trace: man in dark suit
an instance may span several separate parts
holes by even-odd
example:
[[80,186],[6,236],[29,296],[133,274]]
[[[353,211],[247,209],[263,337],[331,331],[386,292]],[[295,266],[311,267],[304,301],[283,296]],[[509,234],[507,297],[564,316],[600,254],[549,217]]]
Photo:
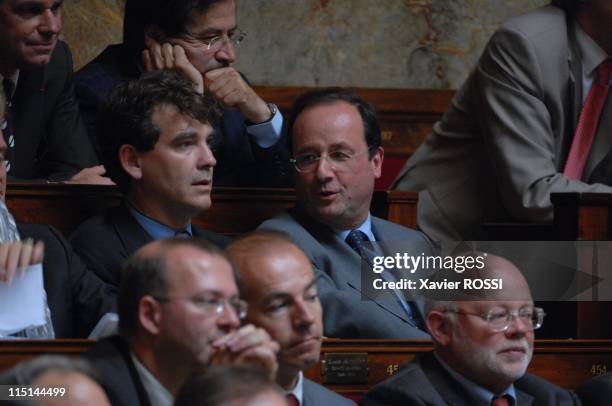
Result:
[[102,149],[102,160],[110,176],[123,192],[125,198],[122,204],[88,220],[77,228],[70,239],[75,249],[105,282],[118,286],[121,264],[138,248],[150,241],[177,235],[205,238],[220,246],[227,244],[228,238],[209,231],[199,229],[191,225],[191,218],[209,207],[215,159],[209,147],[218,113],[214,101],[195,92],[187,80],[171,71],[164,70],[149,73],[137,80],[119,85],[101,112],[100,128],[106,139]]
[[248,325],[240,327],[240,321],[246,312],[246,303],[240,299],[230,263],[218,248],[204,240],[176,238],[155,241],[141,248],[126,262],[122,275],[119,297],[119,319],[120,335],[100,340],[86,356],[99,371],[101,383],[114,406],[156,405],[170,406],[182,385],[189,376],[211,365],[249,364],[262,368],[273,377],[277,369],[276,354],[278,347],[264,330]]
[[[236,48],[246,35],[236,25],[236,0],[127,0],[125,8],[123,44],[110,46],[76,74],[76,90],[82,114],[89,132],[93,136],[100,103],[118,83],[139,77],[142,72],[160,69],[173,69],[189,79],[199,93],[205,92],[213,96],[224,108],[222,117],[215,129],[213,150],[218,163],[215,179],[215,185],[250,186],[285,186],[290,179],[284,146],[281,140],[282,116],[275,105],[267,103],[258,96],[241,74],[231,66],[236,59]],[[106,134],[99,134],[98,143],[106,143]]]
[[[435,124],[434,130],[406,164],[395,183],[396,189],[419,191],[418,210],[418,226],[433,240],[477,240],[486,238],[484,222],[552,222],[553,209],[549,194],[556,192],[612,192],[612,96],[606,96],[612,64],[612,3],[608,0],[555,0],[551,4],[508,21],[493,35],[474,70],[457,93],[442,120]],[[590,99],[602,101],[600,115],[595,114]],[[583,121],[591,130],[578,124]]]
[[109,179],[102,177],[104,169],[96,164],[95,153],[79,115],[78,105],[75,99],[72,77],[72,61],[68,46],[57,39],[62,27],[61,14],[62,0],[0,0],[0,79],[6,94],[10,114],[2,124],[9,149],[5,158],[9,177],[17,179],[45,179],[55,181],[70,181],[76,183],[110,183]]
[[[510,262],[494,255],[478,253],[483,263],[482,269],[469,270],[459,274],[452,270],[436,276],[437,280],[457,282],[459,287],[429,292],[436,298],[426,301],[427,325],[434,344],[434,352],[420,356],[414,361],[407,364],[394,375],[371,389],[362,400],[362,405],[440,405],[471,406],[546,405],[555,406],[579,404],[573,394],[538,377],[525,373],[532,357],[535,330],[543,324],[544,309],[534,307],[529,287],[520,271]],[[478,290],[462,283],[473,278],[488,278],[501,281],[500,289]]]
[[334,405],[343,406],[355,405],[353,402],[304,377],[302,371],[316,365],[319,359],[323,329],[322,322],[322,308],[318,295],[315,276],[310,262],[303,252],[283,234],[269,231],[258,231],[242,237],[230,244],[226,251],[237,272],[241,296],[248,304],[246,321],[266,330],[280,346],[278,357],[279,368],[276,381],[286,392],[288,397],[292,397],[300,406]]
[[[49,334],[54,331],[54,338],[71,338],[86,337],[105,313],[116,312],[116,290],[104,283],[92,272],[84,264],[57,230],[49,226],[29,224],[17,224],[3,202],[6,192],[6,169],[3,158],[7,150],[2,131],[0,128],[0,245],[0,283],[9,283],[18,270],[22,270],[31,264],[43,263],[43,281],[52,329],[46,329],[42,334]],[[4,114],[3,93],[0,88],[0,120]],[[26,331],[25,337],[29,337]]]
[[[295,102],[289,123],[298,207],[263,223],[259,228],[283,231],[288,234],[307,255],[319,276],[318,287],[324,310],[324,331],[326,336],[346,338],[425,338],[419,301],[405,296],[403,292],[386,290],[375,294],[362,281],[362,276],[372,275],[371,269],[362,269],[362,257],[370,260],[366,251],[392,256],[398,253],[412,253],[418,255],[431,249],[423,234],[370,215],[370,207],[375,179],[379,177],[384,154],[378,120],[372,107],[351,93],[341,89],[325,89],[304,94]],[[396,276],[386,273],[385,278],[392,279]]]

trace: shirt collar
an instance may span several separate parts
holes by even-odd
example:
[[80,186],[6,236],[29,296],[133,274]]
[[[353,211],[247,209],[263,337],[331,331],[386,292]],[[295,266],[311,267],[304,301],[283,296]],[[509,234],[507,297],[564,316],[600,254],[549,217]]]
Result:
[[[13,83],[13,90],[11,95],[7,95],[5,96],[9,99],[12,99],[12,97],[14,94],[16,90],[19,76],[20,71],[18,69],[14,74],[7,78]],[[4,78],[0,73],[0,85]]]
[[[178,231],[184,231],[174,229],[147,216],[138,210],[130,203],[126,201],[128,209],[138,223],[149,235],[153,240],[157,240],[174,237]],[[193,236],[191,223],[189,223],[185,229],[185,231],[191,236]]]
[[298,402],[299,405],[303,405],[303,380],[304,380],[302,371],[300,371],[298,375],[298,380],[295,386],[292,390],[288,391],[287,390],[287,395],[292,394],[297,398]]
[[511,405],[516,405],[516,392],[513,384],[500,393],[496,394],[478,385],[457,372],[453,369],[440,358],[434,351],[434,355],[439,362],[448,373],[464,388],[476,399],[481,400],[483,405],[490,405],[494,397],[504,396],[507,395],[511,397],[512,401]]
[[[377,241],[372,231],[372,222],[370,213],[368,213],[366,220],[356,229],[365,233],[371,241]],[[336,230],[336,235],[344,241],[348,235],[352,230]]]
[[578,24],[574,24],[575,28],[578,47],[580,50],[582,58],[583,75],[587,77],[594,78],[595,70],[608,56],[604,50],[587,34],[582,29]]
[[130,350],[130,355],[140,378],[149,398],[150,402],[152,406],[171,406],[174,401],[173,396],[155,377],[138,359],[134,353]]

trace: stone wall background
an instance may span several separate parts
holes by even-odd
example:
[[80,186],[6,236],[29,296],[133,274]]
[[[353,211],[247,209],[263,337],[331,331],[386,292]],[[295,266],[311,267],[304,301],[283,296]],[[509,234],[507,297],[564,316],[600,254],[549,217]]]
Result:
[[[549,2],[549,0],[239,0],[238,25],[249,34],[247,38],[240,46],[237,66],[255,85],[326,86],[330,85],[389,88],[458,88],[476,62],[486,42],[496,28],[507,19]],[[67,0],[64,4],[64,37],[73,50],[77,69],[100,52],[107,44],[121,41],[122,11],[124,0]]]

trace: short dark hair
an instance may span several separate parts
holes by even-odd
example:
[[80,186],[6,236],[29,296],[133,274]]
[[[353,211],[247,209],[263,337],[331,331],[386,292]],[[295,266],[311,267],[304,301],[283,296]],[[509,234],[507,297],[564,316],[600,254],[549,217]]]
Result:
[[[126,337],[132,336],[138,329],[139,324],[138,317],[139,305],[142,298],[147,295],[164,297],[168,293],[167,263],[164,255],[154,256],[144,256],[138,251],[125,262],[122,269],[118,302],[119,324],[120,333]],[[198,238],[187,239],[183,238],[172,238],[159,241],[162,245],[162,252],[167,252],[174,248],[181,246],[193,247],[206,254],[219,256],[226,258],[225,254],[219,248],[208,241]]]
[[369,150],[369,158],[373,157],[377,148],[382,146],[380,126],[376,112],[373,107],[358,96],[351,90],[338,87],[319,89],[307,92],[299,96],[295,101],[292,107],[291,114],[288,123],[288,148],[293,156],[293,136],[294,126],[297,119],[302,112],[311,107],[339,102],[345,102],[356,107],[362,119],[364,131],[365,140]]
[[276,384],[272,381],[267,372],[260,368],[245,366],[231,366],[227,367],[214,367],[203,373],[197,374],[188,379],[181,388],[175,400],[174,406],[222,406],[231,401],[245,400],[267,391],[274,391],[284,399],[284,394]]
[[98,120],[97,135],[101,159],[109,176],[119,187],[123,193],[128,192],[131,182],[131,178],[124,170],[120,163],[118,154],[121,146],[127,144],[132,145],[137,151],[149,151],[153,149],[160,136],[160,130],[152,121],[152,115],[157,107],[163,105],[170,105],[176,107],[178,111],[204,123],[208,123],[214,126],[220,115],[220,110],[217,103],[211,96],[198,94],[193,88],[190,81],[174,72],[166,70],[145,73],[141,78],[120,84],[111,94],[101,108]]
[[124,15],[123,38],[123,45],[129,54],[133,55],[138,53],[145,48],[144,39],[144,34],[147,28],[154,26],[158,28],[164,36],[171,37],[185,32],[186,26],[191,15],[195,11],[201,13],[205,12],[214,4],[223,0],[126,0]]

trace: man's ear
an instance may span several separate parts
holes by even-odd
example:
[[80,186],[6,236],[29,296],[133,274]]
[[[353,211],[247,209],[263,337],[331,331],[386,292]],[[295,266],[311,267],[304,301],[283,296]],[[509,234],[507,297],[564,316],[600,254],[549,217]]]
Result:
[[384,158],[384,150],[382,146],[377,148],[372,156],[371,163],[373,167],[374,173],[376,179],[380,178],[382,171],[382,165]]
[[427,327],[433,341],[442,346],[446,346],[452,341],[452,323],[443,311],[436,310],[431,310],[428,314],[426,320]]
[[138,151],[133,146],[128,144],[125,144],[120,147],[119,152],[119,160],[122,167],[125,172],[129,174],[131,178],[136,179],[142,179],[142,169],[140,163],[140,156]]
[[146,295],[141,298],[138,308],[138,316],[141,327],[151,335],[156,335],[160,333],[161,329],[160,325],[163,317],[160,303],[151,296]]

